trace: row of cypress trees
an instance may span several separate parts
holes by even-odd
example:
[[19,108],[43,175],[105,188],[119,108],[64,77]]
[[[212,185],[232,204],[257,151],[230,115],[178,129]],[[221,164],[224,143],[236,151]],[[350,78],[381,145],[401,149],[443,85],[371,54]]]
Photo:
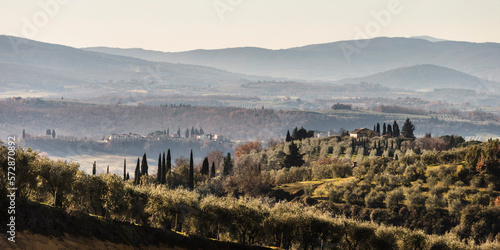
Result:
[[139,157],[137,160],[137,162],[135,172],[134,184],[140,184],[140,177],[145,175],[146,177],[148,174],[148,166],[146,153],[145,152],[142,158],[142,162]]
[[166,184],[166,176],[171,170],[171,156],[170,149],[168,149],[166,157],[165,154],[165,150],[164,152],[159,154],[158,163],[157,178],[157,182],[160,184]]
[[[171,159],[171,153],[169,148],[166,155],[165,152],[159,154],[158,162],[157,179],[157,183],[162,184],[166,184],[167,180],[166,176],[170,172],[172,168]],[[148,175],[148,166],[146,153],[143,154],[142,161],[138,157],[135,171],[134,185],[141,184],[141,176]],[[216,175],[215,163],[213,161],[210,169],[209,164],[208,157],[205,157],[203,161],[202,166],[200,172],[203,175],[207,175],[212,178]],[[192,148],[190,153],[189,172],[189,177],[188,186],[190,190],[194,190],[194,166],[193,153]],[[222,174],[225,176],[231,174],[233,166],[231,156],[229,152],[223,161],[223,170]],[[124,171],[123,169],[124,180],[130,179],[130,177],[126,170],[126,159],[124,159]],[[96,162],[94,162],[93,170],[93,174],[95,175],[96,169]]]
[[205,157],[203,161],[202,166],[200,173],[204,175],[209,175],[209,177],[215,177],[216,170],[215,167],[215,162],[212,162],[212,164],[210,168],[209,166],[209,162],[208,157]]
[[400,130],[399,126],[395,120],[392,126],[392,128],[390,124],[386,125],[384,122],[382,129],[382,133],[380,133],[380,125],[378,122],[374,127],[374,131],[377,132],[382,135],[388,135],[394,137],[398,137],[401,135],[406,138],[412,139],[416,139],[414,133],[415,127],[410,120],[411,119],[406,119],[405,123],[403,125],[402,129]]
[[399,127],[398,123],[395,120],[392,126],[389,124],[383,123],[382,132],[380,130],[380,124],[378,123],[375,125],[373,130],[381,135],[388,135],[394,137],[399,137],[401,133]]

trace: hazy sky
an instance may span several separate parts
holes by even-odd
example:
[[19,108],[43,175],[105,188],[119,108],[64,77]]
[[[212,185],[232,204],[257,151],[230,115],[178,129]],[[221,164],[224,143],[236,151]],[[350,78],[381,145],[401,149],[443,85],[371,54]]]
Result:
[[40,41],[67,45],[75,47],[104,46],[127,48],[136,47],[165,51],[181,51],[202,48],[206,49],[247,46],[252,46],[276,49],[359,38],[380,36],[403,37],[427,35],[445,39],[478,42],[500,42],[500,0],[306,0],[125,0],[0,0],[0,34],[20,36]]

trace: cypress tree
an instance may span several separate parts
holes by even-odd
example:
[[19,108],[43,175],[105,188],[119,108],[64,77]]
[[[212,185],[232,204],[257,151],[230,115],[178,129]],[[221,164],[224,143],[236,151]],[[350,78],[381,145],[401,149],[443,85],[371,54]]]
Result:
[[54,140],[56,138],[56,134],[55,130],[52,130],[52,131],[51,135]]
[[196,134],[195,131],[194,127],[192,127],[190,132],[192,137],[194,135]]
[[189,182],[188,184],[189,188],[191,191],[194,190],[194,168],[193,157],[192,148],[191,151],[190,155],[189,176]]
[[204,175],[209,175],[209,162],[207,157],[205,157],[203,161],[202,166],[200,173]]
[[124,159],[124,166],[123,170],[124,178],[123,176],[124,180],[127,180],[126,163],[126,159]]
[[225,176],[229,175],[232,171],[232,169],[233,167],[230,153],[229,152],[225,158],[224,157],[223,166],[223,176]]
[[383,123],[383,130],[382,135],[386,135],[387,134],[386,125],[387,124]]
[[211,178],[215,177],[216,171],[215,166],[215,162],[212,162],[211,170],[210,173],[210,177],[213,177]]
[[186,129],[185,134],[185,138],[188,139],[189,137],[189,129]]
[[379,133],[380,136],[380,125],[381,124],[377,123],[376,128],[376,132]]
[[141,176],[144,175],[148,175],[148,166],[146,154],[145,152],[142,159],[141,170]]
[[23,129],[22,135],[22,139],[25,139],[26,138],[25,129]]
[[166,184],[166,178],[167,170],[166,166],[165,151],[163,151],[162,162],[162,173],[160,181],[161,184]]
[[202,135],[204,134],[204,132],[202,128],[200,126],[199,134]]
[[96,175],[96,161],[94,161],[93,166],[93,170],[92,171],[93,175]]
[[166,135],[168,138],[170,136],[169,132],[169,128],[167,128]]
[[289,130],[287,130],[286,139],[285,141],[288,142],[292,141],[291,140],[291,138]]
[[166,171],[167,173],[171,171],[171,156],[170,149],[168,149],[167,154],[167,160],[166,165],[167,171]]
[[180,137],[181,137],[181,134],[180,127],[179,127],[177,132],[177,136]]
[[109,164],[107,167],[107,174],[109,174]]
[[126,175],[126,180],[129,180],[130,178],[128,171]]
[[400,135],[399,126],[396,121],[394,121],[393,126],[393,136],[395,137],[399,137]]
[[299,135],[298,134],[298,129],[296,126],[292,133],[291,138],[293,140],[298,140]]
[[160,184],[161,184],[162,174],[162,164],[161,153],[159,153],[158,163],[157,176],[157,183]]
[[139,183],[140,185],[140,179],[141,175],[140,168],[140,160],[138,157],[137,162],[137,163],[135,171],[134,180],[134,184],[138,185]]
[[393,132],[392,128],[390,124],[388,124],[387,127],[387,133],[389,136],[393,136]]

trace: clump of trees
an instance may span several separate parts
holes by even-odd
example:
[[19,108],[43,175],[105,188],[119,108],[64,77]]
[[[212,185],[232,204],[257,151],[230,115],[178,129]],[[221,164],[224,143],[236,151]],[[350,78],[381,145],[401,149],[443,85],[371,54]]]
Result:
[[287,134],[285,140],[287,142],[289,142],[293,140],[301,140],[314,137],[314,131],[312,130],[307,131],[306,129],[302,127],[299,130],[296,126],[291,135],[288,129]]
[[[399,129],[399,125],[395,120],[391,127],[390,123],[389,122],[386,126],[386,123],[383,123],[382,128],[382,132],[381,129],[380,123],[377,123],[374,127],[373,131],[374,131],[380,135],[384,136],[385,135],[392,137],[399,137],[401,134],[400,127]],[[413,126],[412,134],[415,128]],[[409,120],[410,119],[406,120],[409,121]]]
[[254,151],[257,153],[258,153],[263,150],[262,145],[259,141],[253,141],[245,143],[238,145],[235,149],[234,157],[238,158],[242,155],[246,154],[250,154],[253,150]]
[[332,105],[331,109],[334,110],[351,110],[352,108],[352,104],[344,104],[339,103]]

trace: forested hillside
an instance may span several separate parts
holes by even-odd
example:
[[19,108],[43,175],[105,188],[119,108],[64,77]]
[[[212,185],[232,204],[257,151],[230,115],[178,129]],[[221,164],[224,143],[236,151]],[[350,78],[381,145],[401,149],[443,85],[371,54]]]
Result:
[[[345,129],[352,130],[358,128],[371,126],[377,122],[391,122],[395,120],[402,121],[410,117],[417,127],[416,134],[430,133],[435,134],[447,134],[460,133],[464,136],[485,133],[496,134],[500,129],[500,125],[483,112],[473,112],[481,117],[472,121],[456,115],[445,117],[424,113],[415,113],[410,109],[380,110],[383,112],[364,110],[325,110],[321,111],[275,110],[263,108],[248,109],[232,107],[215,107],[180,105],[173,106],[129,105],[116,104],[112,105],[82,103],[75,101],[56,101],[52,100],[11,98],[0,102],[0,119],[8,132],[18,130],[20,134],[24,128],[28,134],[37,135],[43,134],[47,128],[55,129],[59,135],[67,135],[79,138],[85,137],[100,139],[104,136],[114,133],[118,134],[131,132],[144,135],[157,130],[163,131],[168,128],[172,131],[182,128],[200,127],[209,132],[223,135],[227,138],[235,140],[282,138],[286,130],[298,126],[304,126],[311,130],[324,131]],[[169,103],[167,98],[164,103]]]
[[[460,137],[446,136],[439,138],[427,137],[413,141],[398,138],[366,140],[358,140],[336,137],[321,139],[306,139],[297,144],[305,162],[303,165],[289,168],[282,168],[282,163],[291,152],[291,143],[279,144],[265,151],[250,153],[245,159],[263,163],[262,177],[265,183],[275,185],[275,189],[287,191],[282,196],[290,199],[299,199],[308,204],[315,204],[325,210],[351,218],[422,230],[430,234],[444,234],[450,231],[456,233],[461,239],[472,239],[478,242],[499,238],[500,228],[498,217],[500,209],[497,205],[500,200],[499,165],[500,142],[498,140],[471,146],[478,143],[465,143]],[[470,216],[475,217],[474,222],[467,220]]]
[[[466,142],[461,137],[453,136],[435,137],[427,136],[421,139],[380,137],[352,139],[348,136],[337,136],[319,139],[311,138],[286,142],[277,142],[265,149],[258,141],[237,146],[235,156],[228,155],[215,160],[210,154],[200,168],[193,168],[194,162],[185,158],[163,160],[161,175],[148,175],[147,162],[137,160],[135,179],[113,174],[86,174],[79,170],[79,164],[48,160],[31,151],[16,150],[18,199],[46,203],[71,211],[75,210],[109,219],[182,232],[187,234],[244,244],[299,249],[315,247],[350,249],[495,249],[500,247],[500,141]],[[2,146],[0,152],[2,197],[6,197],[7,147]],[[402,134],[407,135],[408,126],[402,125]],[[156,167],[149,165],[149,172]]]

